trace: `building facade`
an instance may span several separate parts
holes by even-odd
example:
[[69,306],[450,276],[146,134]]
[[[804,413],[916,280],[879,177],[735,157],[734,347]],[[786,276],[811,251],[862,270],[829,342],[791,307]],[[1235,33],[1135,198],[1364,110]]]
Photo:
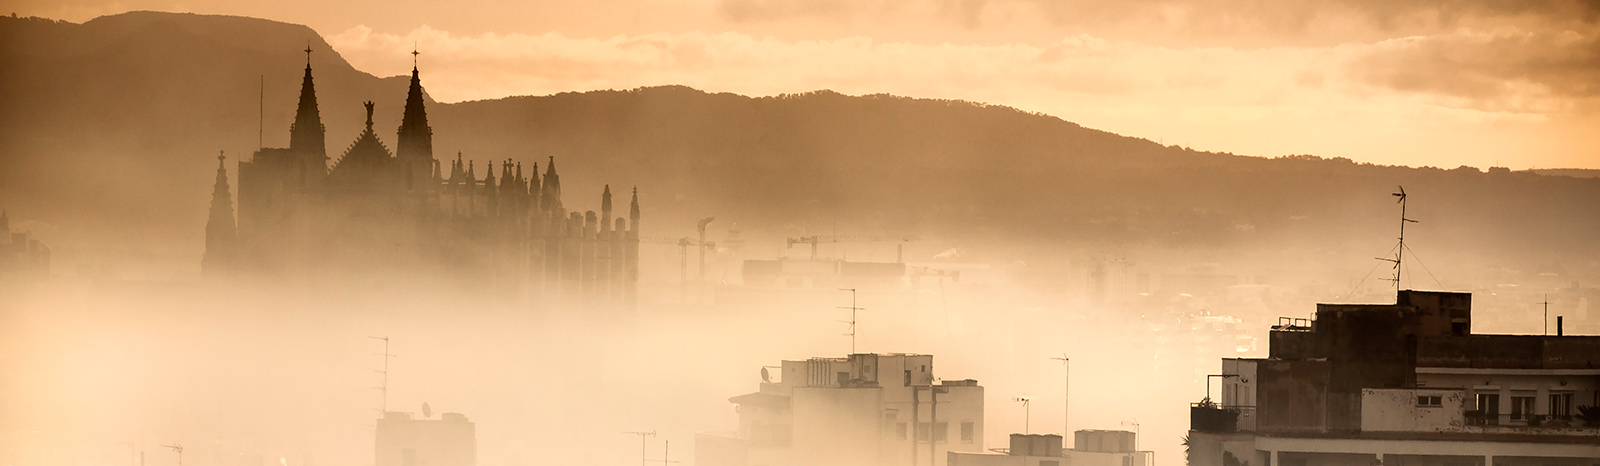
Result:
[[782,362],[777,382],[765,369],[759,391],[729,399],[737,408],[741,422],[737,433],[698,435],[695,463],[700,466],[802,466],[806,465],[945,466],[949,451],[983,451],[983,388],[972,380],[934,380],[931,355],[905,354],[853,354],[845,358],[815,358]]
[[1136,432],[1114,430],[1077,430],[1073,449],[1063,449],[1063,437],[1053,434],[1011,434],[1009,447],[1001,450],[978,452],[949,452],[948,466],[1153,466],[1153,451],[1137,451]]
[[28,281],[46,279],[50,273],[51,249],[27,231],[17,232],[11,230],[9,212],[0,211],[0,283],[7,280]]
[[1319,305],[1313,321],[1286,319],[1271,330],[1269,358],[1223,359],[1220,400],[1206,399],[1192,406],[1189,463],[1198,466],[1280,465],[1293,466],[1354,465],[1459,466],[1551,465],[1600,466],[1600,357],[1600,336],[1473,335],[1470,293],[1399,291],[1395,305]]
[[328,158],[311,69],[307,64],[288,148],[264,148],[237,164],[238,204],[236,221],[224,166],[219,164],[208,226],[203,269],[206,275],[343,276],[350,272],[456,279],[480,283],[531,297],[568,302],[633,303],[638,276],[639,204],[635,188],[626,218],[614,213],[610,188],[599,194],[600,212],[568,210],[562,202],[560,180],[552,156],[542,176],[536,163],[526,175],[520,162],[485,163],[481,170],[459,153],[445,166],[435,157],[418,70],[414,68],[393,154],[378,137],[372,123],[373,102],[366,102],[367,118],[365,129],[336,160]]
[[400,412],[386,412],[384,417],[378,420],[375,438],[375,466],[476,466],[475,424],[459,413],[443,413],[439,419],[414,419],[410,413]]

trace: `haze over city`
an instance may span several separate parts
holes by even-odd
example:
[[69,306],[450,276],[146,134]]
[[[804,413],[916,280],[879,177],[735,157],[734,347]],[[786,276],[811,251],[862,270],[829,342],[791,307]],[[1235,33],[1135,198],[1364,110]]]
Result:
[[692,464],[697,465],[1090,466],[1593,465],[1600,448],[1600,170],[1600,6],[1583,0],[1478,3],[934,0],[474,1],[454,3],[20,0],[0,14],[0,274],[0,465],[407,466]]

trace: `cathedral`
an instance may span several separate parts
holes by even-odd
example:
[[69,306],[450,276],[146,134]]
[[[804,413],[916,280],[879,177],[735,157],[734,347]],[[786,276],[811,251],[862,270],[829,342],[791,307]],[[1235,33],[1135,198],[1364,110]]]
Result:
[[640,214],[637,189],[633,191],[627,218],[613,218],[612,194],[608,185],[600,197],[600,211],[569,211],[563,206],[559,177],[552,157],[541,178],[536,162],[525,177],[521,162],[486,163],[481,178],[475,163],[457,157],[445,167],[435,158],[419,75],[414,67],[393,153],[379,138],[373,127],[373,102],[366,102],[366,128],[331,165],[308,59],[288,148],[262,148],[237,165],[237,221],[222,155],[219,159],[201,268],[205,276],[355,277],[394,275],[426,279],[460,279],[545,302],[633,304],[637,287]]

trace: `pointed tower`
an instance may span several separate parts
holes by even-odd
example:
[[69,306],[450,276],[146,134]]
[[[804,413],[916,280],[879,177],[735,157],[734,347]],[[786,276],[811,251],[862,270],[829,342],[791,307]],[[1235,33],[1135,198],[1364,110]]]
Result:
[[630,239],[637,240],[639,231],[640,211],[638,193],[637,187],[634,186],[631,201],[629,217]]
[[611,230],[611,222],[613,209],[612,196],[608,183],[604,188],[602,196],[600,226],[600,230],[605,233],[608,238]]
[[545,211],[551,211],[558,210],[563,208],[560,197],[560,183],[552,155],[549,159],[547,170],[543,180],[541,194],[541,209]]
[[322,164],[325,168],[327,157],[325,142],[325,129],[320,119],[310,60],[311,50],[309,44],[306,50],[307,60],[298,107],[294,123],[291,128],[290,149],[304,156],[308,165]]
[[419,52],[413,50],[414,66],[402,119],[398,132],[396,155],[404,172],[403,178],[410,180],[407,187],[414,190],[430,187],[433,185],[420,182],[426,174],[425,170],[432,162],[432,131],[427,119],[423,92],[415,59]]
[[233,266],[237,255],[237,233],[231,195],[224,163],[225,156],[219,152],[219,165],[217,170],[209,216],[206,228],[206,248],[202,261],[202,275],[215,275],[225,272]]

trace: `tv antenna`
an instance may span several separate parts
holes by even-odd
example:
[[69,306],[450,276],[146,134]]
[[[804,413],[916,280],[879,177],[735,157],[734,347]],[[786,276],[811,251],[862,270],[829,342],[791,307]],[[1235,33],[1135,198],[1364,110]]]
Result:
[[1012,397],[1012,402],[1020,402],[1025,410],[1025,424],[1024,435],[1030,434],[1031,412],[1030,403],[1032,399],[1023,396]]
[[1549,305],[1548,296],[1548,292],[1544,296],[1544,300],[1541,304],[1543,305],[1543,320],[1542,322],[1543,332],[1545,336],[1548,336],[1548,309]]
[[384,345],[384,351],[381,355],[384,357],[383,362],[383,369],[374,371],[382,374],[382,382],[380,386],[374,388],[380,390],[381,396],[380,413],[387,413],[386,405],[387,401],[387,383],[389,372],[389,360],[398,356],[389,353],[389,337],[385,336],[380,337],[376,336],[368,336],[368,338],[383,341]]
[[178,465],[182,466],[182,460],[184,447],[180,444],[174,443],[176,444],[164,445],[161,446],[171,449],[177,453],[178,457]]
[[664,444],[664,449],[663,458],[654,462],[660,462],[664,466],[675,463],[681,463],[680,461],[676,461],[670,460],[670,440],[666,440]]
[[645,466],[648,461],[646,455],[647,445],[646,438],[655,436],[656,432],[654,430],[647,432],[642,431],[622,432],[625,434],[640,435],[641,445],[641,466]]
[[1394,263],[1393,267],[1394,271],[1393,278],[1387,280],[1394,282],[1396,294],[1400,291],[1402,272],[1402,268],[1405,248],[1404,237],[1405,223],[1419,223],[1406,217],[1406,207],[1407,195],[1402,186],[1399,186],[1399,192],[1391,194],[1399,199],[1397,201],[1401,206],[1401,217],[1399,235],[1399,244],[1396,250],[1396,256],[1393,258],[1378,257],[1377,259]]
[[841,306],[840,309],[847,309],[851,311],[851,318],[847,321],[838,321],[849,324],[849,333],[844,334],[851,337],[851,350],[850,354],[856,354],[857,318],[857,312],[865,309],[857,306],[857,288],[842,288],[838,291],[848,291],[852,293],[852,305],[847,307]]

